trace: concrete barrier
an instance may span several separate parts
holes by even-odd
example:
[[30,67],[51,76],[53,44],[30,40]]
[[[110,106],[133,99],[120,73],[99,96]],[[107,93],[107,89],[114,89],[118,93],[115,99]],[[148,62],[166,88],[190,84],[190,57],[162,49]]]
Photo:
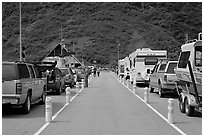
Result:
[[144,90],[144,101],[145,103],[149,103],[149,88],[145,87]]
[[45,107],[45,119],[46,123],[51,123],[52,121],[52,106],[51,97],[46,97],[46,100],[45,104],[46,102]]
[[168,123],[173,124],[174,122],[174,99],[170,98],[168,101]]
[[76,82],[76,89],[75,90],[77,95],[79,92],[79,82]]
[[126,84],[128,89],[129,87],[129,79],[127,79],[127,83]]
[[71,96],[70,87],[68,87],[65,89],[66,95],[66,104],[70,103]]
[[81,86],[83,89],[85,84],[84,82],[84,79],[82,79]]

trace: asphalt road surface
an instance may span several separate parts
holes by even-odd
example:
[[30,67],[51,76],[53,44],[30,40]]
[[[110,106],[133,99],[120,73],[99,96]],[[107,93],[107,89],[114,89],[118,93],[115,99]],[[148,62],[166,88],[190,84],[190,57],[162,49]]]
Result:
[[47,135],[180,135],[180,133],[176,130],[149,108],[146,104],[136,97],[130,92],[109,73],[102,73],[100,77],[94,77],[90,84],[88,88],[86,88],[61,112],[56,119],[43,130],[40,134]]
[[[192,117],[189,117],[179,111],[177,99],[175,97],[174,112],[174,124],[168,124],[167,120],[168,106],[168,97],[161,98],[155,93],[149,93],[149,105],[145,104],[143,100],[144,94],[144,88],[137,88],[137,94],[131,93],[132,87],[131,83],[128,89],[109,72],[102,72],[100,77],[93,77],[88,88],[84,88],[72,101],[72,102],[65,107],[65,93],[58,95],[49,95],[52,99],[54,120],[49,124],[45,124],[45,105],[34,105],[31,109],[30,114],[24,115],[17,109],[2,109],[2,135],[32,135],[36,134],[49,135],[178,135],[182,134],[193,135],[202,135],[202,115],[196,115]],[[73,97],[75,94],[75,89],[72,89]],[[153,111],[153,107],[157,112]]]

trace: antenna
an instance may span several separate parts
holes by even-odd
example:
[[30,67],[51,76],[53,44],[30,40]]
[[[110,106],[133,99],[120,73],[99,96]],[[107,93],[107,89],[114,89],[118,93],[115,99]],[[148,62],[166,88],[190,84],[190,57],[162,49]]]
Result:
[[19,9],[20,21],[19,20],[20,26],[19,24],[20,28],[20,40],[19,38],[20,42],[20,61],[22,61],[22,48],[21,35],[21,1],[19,4]]

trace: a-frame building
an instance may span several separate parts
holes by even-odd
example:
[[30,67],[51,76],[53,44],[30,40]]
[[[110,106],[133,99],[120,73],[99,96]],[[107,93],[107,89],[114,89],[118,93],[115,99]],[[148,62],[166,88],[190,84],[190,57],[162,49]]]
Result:
[[41,61],[44,62],[52,62],[57,61],[57,65],[56,66],[60,68],[67,67],[72,67],[77,68],[75,67],[83,66],[83,64],[74,56],[74,52],[68,51],[65,46],[66,45],[62,46],[60,45],[62,44],[57,44],[54,48],[45,55]]

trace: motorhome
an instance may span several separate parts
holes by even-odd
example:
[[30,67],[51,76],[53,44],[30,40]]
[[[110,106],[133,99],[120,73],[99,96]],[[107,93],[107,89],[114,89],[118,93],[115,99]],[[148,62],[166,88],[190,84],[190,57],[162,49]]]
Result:
[[140,48],[142,49],[138,49],[129,55],[130,63],[130,81],[133,83],[137,83],[137,85],[143,85],[148,86],[149,82],[149,79],[150,73],[153,68],[158,61],[167,60],[167,51],[165,50],[152,50],[149,48]]
[[125,64],[124,59],[120,59],[122,60],[118,60],[118,75],[122,77],[124,77],[125,68]]
[[124,76],[126,80],[129,79],[130,79],[130,61],[129,57],[125,57],[124,60]]
[[[175,72],[179,81],[178,81],[176,85],[177,89],[178,89],[179,85],[182,89],[179,95],[179,107],[181,112],[184,113],[189,116],[194,114],[194,113],[195,108],[201,109],[202,103],[202,39],[199,37],[198,41],[197,39],[189,41],[183,45],[181,47],[181,51],[178,64],[175,70]],[[198,35],[201,36],[201,34]]]

